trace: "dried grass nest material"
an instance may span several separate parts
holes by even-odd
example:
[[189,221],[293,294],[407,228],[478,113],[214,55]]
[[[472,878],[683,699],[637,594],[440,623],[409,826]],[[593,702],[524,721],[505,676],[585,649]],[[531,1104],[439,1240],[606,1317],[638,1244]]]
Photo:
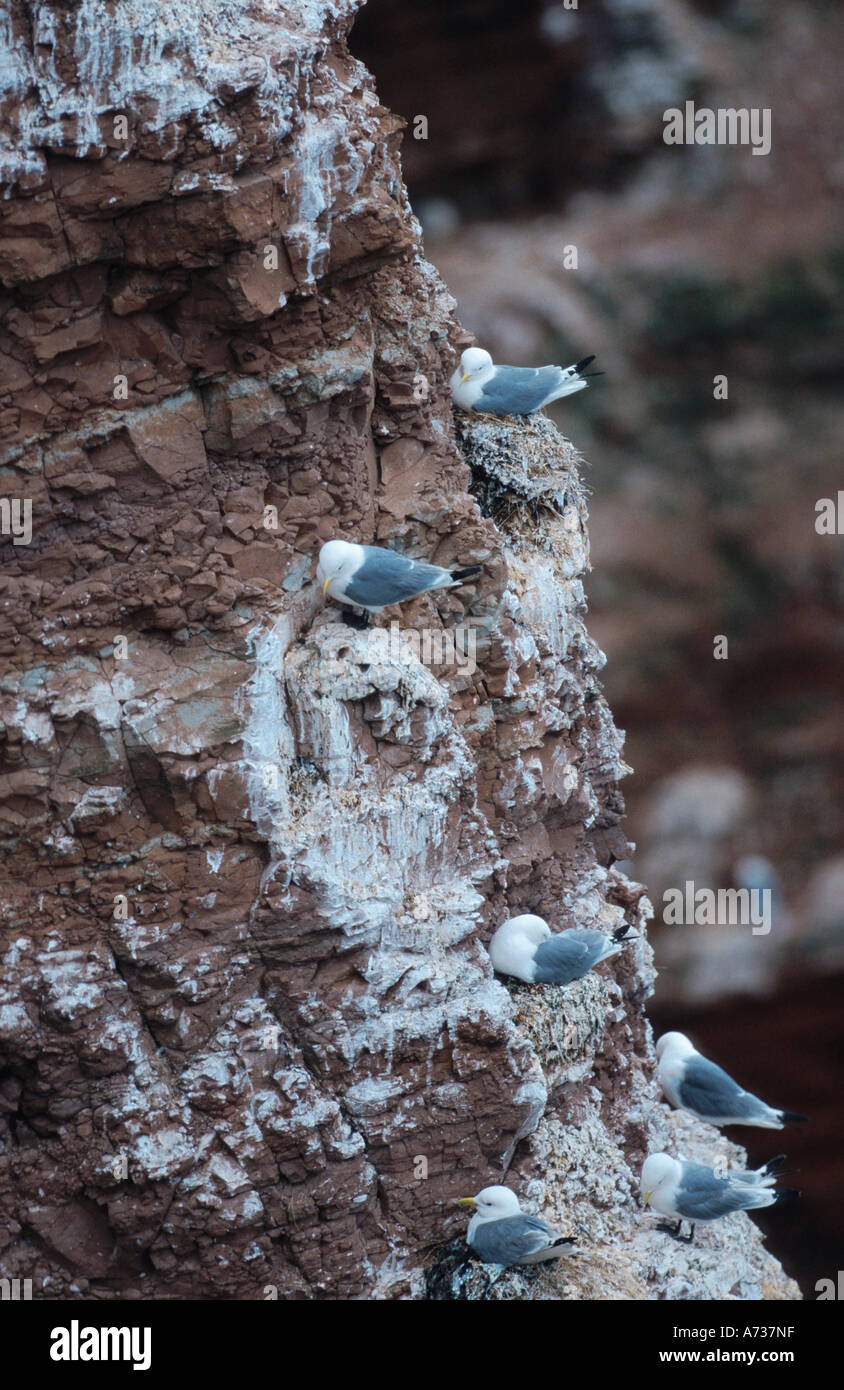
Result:
[[455,412],[455,432],[462,455],[472,474],[470,490],[484,513],[503,529],[532,532],[550,516],[562,517],[567,508],[574,507],[584,516],[587,491],[580,478],[581,455],[547,418],[540,416],[518,419],[471,416],[462,412]]

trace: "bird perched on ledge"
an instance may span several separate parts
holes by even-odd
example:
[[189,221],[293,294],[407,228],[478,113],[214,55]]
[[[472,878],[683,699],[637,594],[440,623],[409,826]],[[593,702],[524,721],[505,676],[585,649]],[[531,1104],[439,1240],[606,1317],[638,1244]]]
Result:
[[564,369],[553,364],[539,368],[525,368],[495,365],[490,353],[474,346],[465,350],[450,382],[454,402],[463,409],[497,416],[528,415],[548,404],[585,388],[588,384],[587,377],[600,375],[604,373],[585,373],[584,369],[595,359],[593,354]]
[[474,1212],[467,1231],[467,1243],[482,1262],[507,1266],[534,1264],[577,1253],[575,1238],[561,1236],[543,1219],[521,1212],[519,1200],[511,1190],[502,1186],[492,1186],[482,1190],[476,1197],[459,1199],[459,1205],[470,1207]]
[[[480,565],[451,570],[410,559],[392,551],[378,547],[333,540],[323,545],[320,551],[317,575],[322,584],[324,595],[372,612],[431,590],[454,587],[480,572]],[[366,626],[366,618],[353,625]]]
[[[691,1243],[696,1223],[709,1222],[738,1211],[764,1208],[796,1197],[800,1194],[792,1189],[773,1190],[785,1156],[779,1155],[757,1170],[736,1172],[720,1177],[710,1168],[702,1164],[678,1160],[664,1152],[647,1156],[642,1169],[640,1184],[644,1204],[677,1221],[677,1226],[670,1233],[676,1238]],[[684,1219],[692,1225],[687,1238],[680,1235]]]
[[659,1081],[664,1094],[672,1105],[714,1125],[743,1125],[774,1129],[805,1122],[807,1117],[796,1113],[774,1108],[743,1089],[721,1068],[701,1055],[686,1036],[678,1032],[670,1032],[661,1036],[656,1045]]
[[625,924],[610,936],[597,929],[576,927],[553,935],[545,920],[532,914],[524,914],[507,920],[495,933],[489,945],[489,953],[495,970],[499,973],[513,976],[528,983],[563,985],[583,977],[598,963],[619,953],[630,925]]

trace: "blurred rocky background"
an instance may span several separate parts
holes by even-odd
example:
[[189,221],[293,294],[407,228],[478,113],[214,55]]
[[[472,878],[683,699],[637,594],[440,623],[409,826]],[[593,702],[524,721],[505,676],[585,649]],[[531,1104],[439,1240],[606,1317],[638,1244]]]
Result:
[[[844,1024],[844,596],[842,535],[816,531],[820,498],[836,500],[843,485],[844,247],[840,5],[809,0],[585,0],[577,7],[549,0],[420,0],[414,7],[369,0],[352,31],[351,47],[376,76],[382,101],[405,117],[404,172],[429,254],[457,298],[460,320],[498,360],[524,364],[571,361],[594,351],[606,375],[550,413],[591,463],[591,629],[608,656],[604,685],[617,721],[627,732],[629,836],[638,846],[629,871],[647,885],[658,915],[652,933],[661,973],[651,1011],[656,1032],[677,1026],[771,1101],[808,1112],[812,1124],[780,1141],[798,1167],[803,1203],[770,1226],[770,1245],[812,1298],[816,1282],[842,1267]],[[752,935],[750,928],[662,924],[663,892],[689,881],[698,888],[768,888],[773,906],[771,934]],[[689,100],[699,107],[771,108],[772,149],[760,157],[745,146],[666,146],[662,113]],[[772,1135],[737,1133],[760,1163],[778,1146]]]

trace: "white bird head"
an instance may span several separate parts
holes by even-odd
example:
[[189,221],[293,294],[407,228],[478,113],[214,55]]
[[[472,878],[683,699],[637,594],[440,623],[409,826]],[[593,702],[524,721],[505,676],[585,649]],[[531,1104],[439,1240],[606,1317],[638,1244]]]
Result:
[[690,1054],[695,1051],[694,1046],[686,1036],[678,1032],[669,1032],[661,1036],[656,1044],[656,1058],[660,1061],[666,1051],[670,1051],[674,1054],[680,1056]]
[[538,916],[531,914],[523,914],[510,919],[502,925],[501,931],[506,932],[508,936],[520,935],[525,937],[533,944],[537,945],[546,940],[553,934],[546,921]]
[[644,1205],[647,1206],[652,1196],[665,1183],[674,1179],[680,1168],[678,1161],[665,1153],[658,1153],[647,1157],[642,1168],[640,1184]]
[[320,550],[317,573],[318,580],[322,582],[324,595],[335,580],[348,578],[360,563],[360,547],[340,539],[327,542]]
[[461,378],[461,384],[470,380],[492,366],[493,360],[489,352],[481,348],[474,347],[466,349],[462,354],[460,360]]
[[516,1194],[504,1186],[489,1186],[473,1197],[459,1199],[459,1204],[471,1208],[482,1221],[505,1219],[520,1214],[520,1204]]

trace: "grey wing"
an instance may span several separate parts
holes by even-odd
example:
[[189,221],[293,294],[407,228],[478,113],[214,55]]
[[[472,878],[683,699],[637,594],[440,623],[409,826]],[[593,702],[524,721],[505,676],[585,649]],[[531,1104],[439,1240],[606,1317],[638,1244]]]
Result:
[[[536,1253],[548,1248],[562,1238],[541,1218],[524,1214],[481,1224],[473,1236],[472,1247],[485,1263],[515,1264]],[[561,1253],[566,1249],[563,1244]]]
[[539,944],[534,953],[535,968],[534,983],[564,984],[583,977],[604,955],[609,942],[601,931],[586,929],[574,929],[557,934]]
[[372,547],[363,547],[366,553],[364,561],[344,590],[349,601],[363,607],[379,607],[398,602],[434,587],[442,587],[444,577],[448,572],[439,567],[407,559],[397,553]]
[[703,1117],[730,1117],[749,1119],[765,1118],[769,1113],[769,1107],[757,1098],[744,1090],[719,1066],[701,1057],[693,1057],[686,1063],[681,1081],[678,1087],[678,1095],[683,1107]]
[[547,366],[540,368],[518,368],[502,366],[497,368],[492,378],[483,385],[482,394],[474,408],[496,414],[528,414],[539,408],[565,380],[564,374],[559,366]]
[[685,1166],[675,1198],[675,1208],[690,1221],[708,1221],[754,1205],[752,1194],[745,1189],[734,1188],[728,1180],[719,1178],[708,1168],[703,1165],[690,1163]]

